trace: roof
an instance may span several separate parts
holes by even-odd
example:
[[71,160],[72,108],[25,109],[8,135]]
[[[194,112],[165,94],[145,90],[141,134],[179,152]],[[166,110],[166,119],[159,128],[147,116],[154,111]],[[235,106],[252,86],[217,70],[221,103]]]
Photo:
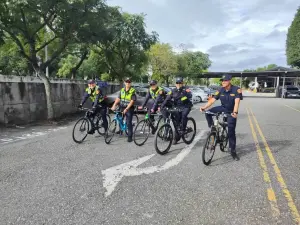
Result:
[[[287,68],[278,66],[272,69],[264,71],[254,72],[241,72],[243,71],[237,72],[239,71],[231,72],[205,72],[197,74],[186,74],[185,76],[187,76],[193,78],[220,78],[225,74],[229,74],[233,77],[282,77],[300,77],[300,71],[299,69]],[[182,73],[181,75],[184,76]]]

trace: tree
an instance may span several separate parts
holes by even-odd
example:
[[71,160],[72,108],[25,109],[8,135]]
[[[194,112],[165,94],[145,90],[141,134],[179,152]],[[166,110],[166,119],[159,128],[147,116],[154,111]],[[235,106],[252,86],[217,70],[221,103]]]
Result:
[[164,82],[169,86],[170,78],[178,71],[177,60],[177,59],[174,53],[170,44],[164,43],[158,43],[156,44],[151,46],[150,50],[148,53],[149,58],[149,62],[151,65],[153,73],[152,77],[159,80],[159,81]]
[[292,66],[295,67],[300,68],[300,7],[299,7],[291,24],[288,30],[286,44],[286,50],[287,60],[287,64]]
[[[200,51],[193,52],[189,51],[185,51],[178,55],[178,61],[177,59],[178,67],[178,71],[179,75],[186,77],[186,82],[188,83],[192,81],[190,80],[196,80],[197,84],[199,81],[198,74],[205,71],[210,67],[212,62],[210,61],[209,56],[208,54],[205,54]],[[193,75],[197,75],[197,79],[193,78]]]
[[[27,59],[43,82],[45,87],[48,113],[48,119],[54,119],[54,114],[51,94],[50,83],[43,70],[52,64],[62,53],[70,43],[80,35],[83,27],[88,26],[88,21],[91,12],[102,12],[107,6],[100,0],[75,0],[71,1],[65,0],[50,0],[46,1],[30,0],[12,0],[8,1],[1,1],[0,6],[0,32],[2,35],[1,39],[9,37],[16,43],[22,56]],[[38,56],[45,47],[57,43],[59,44],[48,60],[41,60]],[[44,40],[45,35],[48,39]],[[39,40],[43,40],[42,44]]]
[[148,34],[145,29],[144,16],[142,15],[132,15],[127,13],[119,14],[116,12],[112,12],[112,22],[108,31],[106,38],[98,42],[94,51],[105,58],[106,65],[109,72],[112,76],[112,80],[116,79],[121,82],[124,77],[128,76],[133,77],[137,75],[139,76],[142,68],[147,61],[147,58],[145,53],[150,47],[153,44],[157,41],[157,37],[158,35],[154,32]]
[[6,38],[4,43],[0,46],[0,69],[2,74],[23,76],[33,72],[33,70],[31,66],[25,58],[20,54],[18,50],[19,50],[18,46],[12,40],[8,38]]

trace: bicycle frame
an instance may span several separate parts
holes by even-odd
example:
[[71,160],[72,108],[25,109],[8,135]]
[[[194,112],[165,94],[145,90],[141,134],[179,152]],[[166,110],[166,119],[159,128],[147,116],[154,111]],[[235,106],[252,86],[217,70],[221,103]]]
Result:
[[115,114],[114,120],[116,120],[118,125],[119,125],[121,131],[126,131],[127,127],[126,121],[124,124],[123,120],[123,116],[120,114],[123,114],[119,111],[116,111]]

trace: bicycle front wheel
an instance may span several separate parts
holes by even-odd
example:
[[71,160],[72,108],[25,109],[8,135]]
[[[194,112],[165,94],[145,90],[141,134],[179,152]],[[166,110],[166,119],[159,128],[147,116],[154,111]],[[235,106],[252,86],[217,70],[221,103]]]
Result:
[[182,138],[184,142],[184,143],[189,144],[191,144],[193,141],[195,137],[196,133],[196,123],[194,119],[189,117],[187,121],[188,121],[187,124],[186,131],[183,133]]
[[110,144],[110,143],[112,140],[116,132],[117,126],[117,121],[114,119],[109,125],[107,130],[105,134],[105,142],[106,144]]
[[[75,123],[72,134],[72,139],[73,137],[74,142],[78,143],[82,143],[84,141],[88,134],[87,132],[89,131],[90,125],[89,120],[86,118],[81,118]],[[77,127],[78,126],[79,126],[79,130],[82,135],[82,137],[81,138],[77,138],[76,133],[75,135]]]
[[132,125],[133,127],[137,126],[138,122],[139,124],[139,119],[137,114],[133,114],[132,121]]
[[[173,139],[173,132],[172,128],[170,124],[165,124],[161,126],[156,133],[155,137],[155,141],[154,143],[156,152],[161,155],[163,155],[167,153],[171,147]],[[161,148],[158,145],[158,141],[159,139],[166,144],[166,146]]]
[[133,136],[134,143],[138,146],[140,146],[144,145],[148,138],[150,134],[150,129],[149,122],[146,120],[141,120],[137,125],[135,128]]
[[211,162],[215,152],[216,143],[216,139],[217,137],[215,132],[209,134],[206,140],[206,142],[203,148],[202,155],[202,160],[205,165],[209,165]]

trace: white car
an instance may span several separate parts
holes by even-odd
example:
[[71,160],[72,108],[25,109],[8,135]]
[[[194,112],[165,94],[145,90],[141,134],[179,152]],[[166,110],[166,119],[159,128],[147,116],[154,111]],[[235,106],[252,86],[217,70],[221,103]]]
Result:
[[200,102],[207,101],[208,99],[208,94],[204,92],[201,88],[190,88],[191,91],[193,96],[193,102]]

